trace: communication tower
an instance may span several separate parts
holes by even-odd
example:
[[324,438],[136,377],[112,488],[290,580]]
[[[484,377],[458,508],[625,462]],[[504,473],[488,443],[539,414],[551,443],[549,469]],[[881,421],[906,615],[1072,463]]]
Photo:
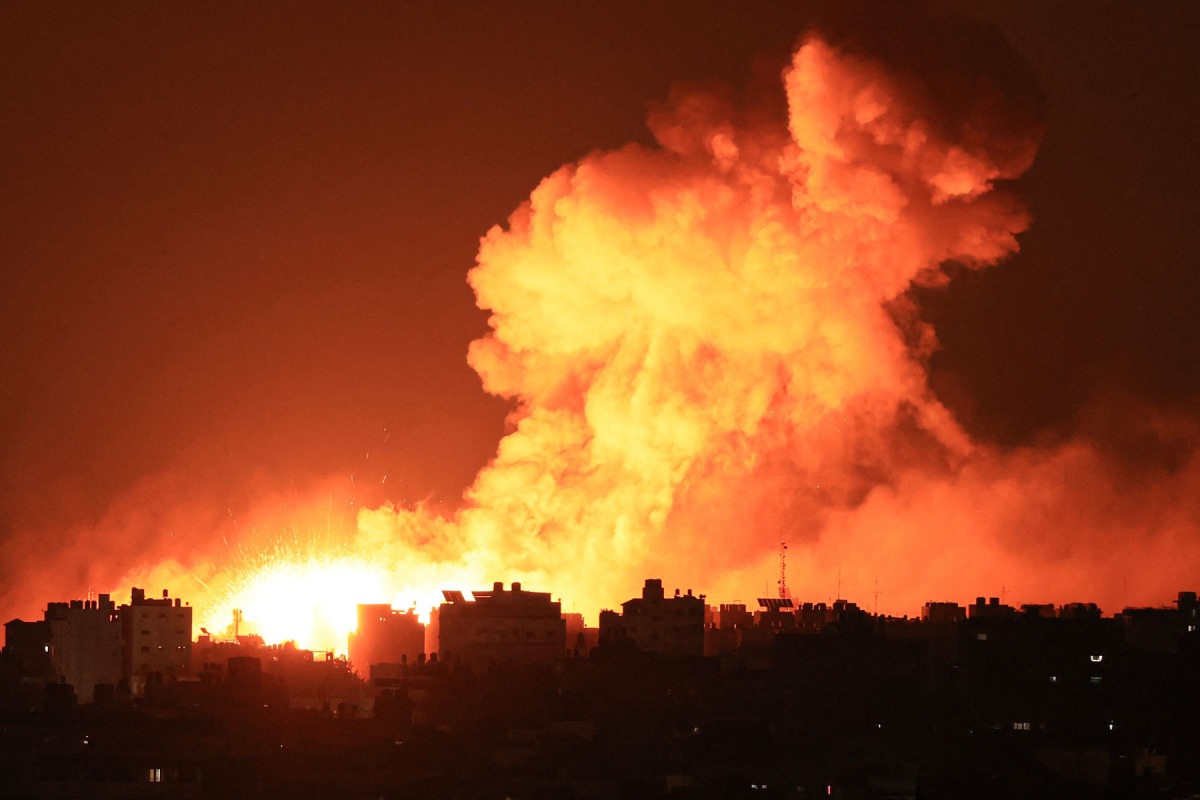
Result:
[[790,594],[786,582],[786,556],[787,546],[786,541],[781,541],[779,554],[780,568],[780,577],[778,583],[778,595],[780,599],[789,598]]

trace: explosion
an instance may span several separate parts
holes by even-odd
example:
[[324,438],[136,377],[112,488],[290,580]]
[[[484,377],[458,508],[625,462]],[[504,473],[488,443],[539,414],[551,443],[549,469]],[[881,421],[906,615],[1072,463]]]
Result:
[[433,561],[468,554],[494,574],[571,588],[571,597],[589,608],[610,602],[643,573],[669,572],[710,588],[743,570],[739,595],[781,535],[814,542],[831,517],[854,507],[905,469],[962,463],[973,446],[926,387],[924,362],[935,342],[903,295],[914,283],[937,284],[947,260],[982,268],[1015,250],[1028,216],[997,182],[1017,177],[1032,161],[1039,129],[1029,121],[984,128],[977,121],[996,115],[997,94],[961,98],[953,116],[938,110],[933,92],[889,74],[882,65],[811,38],[798,49],[783,76],[788,101],[786,122],[734,104],[717,92],[679,92],[650,121],[661,148],[630,147],[592,155],[547,177],[504,227],[488,232],[469,278],[481,307],[492,312],[491,335],[474,343],[468,357],[488,391],[514,401],[513,430],[468,493],[469,507],[452,522],[434,528],[419,514],[392,508],[361,512],[359,524],[391,556],[418,553]]
[[[356,606],[360,598],[378,596],[382,590],[382,571],[378,565],[349,556],[324,556],[313,554],[306,557],[278,552],[235,576],[225,601],[211,604],[205,609],[207,627],[218,631],[225,627],[226,634],[255,632],[268,642],[292,641],[303,647],[337,650],[343,649],[347,634],[357,625]],[[234,614],[240,615],[233,632],[227,628]]]
[[467,356],[487,391],[513,402],[509,431],[451,518],[417,505],[362,508],[338,555],[286,552],[251,562],[213,603],[210,620],[240,607],[265,636],[324,646],[353,626],[353,604],[390,598],[399,605],[435,603],[437,590],[518,580],[562,594],[565,607],[589,612],[619,602],[649,575],[729,601],[751,599],[772,575],[778,541],[792,542],[796,594],[826,600],[841,573],[849,596],[882,584],[885,610],[911,614],[926,600],[1008,590],[1029,601],[1072,593],[1110,603],[1118,575],[1137,597],[1159,599],[1158,563],[1179,586],[1194,574],[1199,477],[1193,434],[1168,421],[1147,435],[1183,442],[1171,465],[1151,464],[1146,478],[1122,475],[1112,454],[1086,440],[1006,452],[972,439],[928,388],[928,360],[938,344],[910,291],[947,283],[950,267],[982,270],[1014,252],[1030,218],[1006,186],[1032,164],[1041,129],[1030,103],[980,76],[921,76],[814,35],[800,44],[782,75],[787,111],[735,103],[725,91],[679,90],[649,120],[658,144],[594,153],[546,177],[504,225],[487,232],[468,278],[491,327]]

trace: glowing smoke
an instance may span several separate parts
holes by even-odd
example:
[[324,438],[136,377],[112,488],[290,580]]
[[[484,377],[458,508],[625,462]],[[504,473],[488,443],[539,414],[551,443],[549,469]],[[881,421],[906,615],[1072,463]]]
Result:
[[[659,145],[596,153],[547,177],[506,224],[486,234],[469,278],[492,329],[468,354],[487,391],[512,400],[511,430],[466,495],[466,508],[449,518],[417,505],[360,510],[332,560],[342,587],[375,585],[374,595],[354,600],[432,603],[438,591],[521,579],[587,613],[622,601],[650,574],[706,592],[716,601],[751,600],[773,578],[779,538],[792,541],[790,582],[801,599],[828,600],[841,580],[844,595],[864,602],[878,580],[881,610],[912,614],[927,599],[957,599],[1007,590],[1012,600],[1097,599],[1111,612],[1122,602],[1158,602],[1195,581],[1200,511],[1196,429],[1179,419],[1154,418],[1137,435],[1170,455],[1131,463],[1088,437],[1007,452],[973,440],[927,387],[927,359],[938,345],[909,290],[946,283],[948,262],[983,269],[1015,251],[1030,218],[1005,186],[1032,163],[1041,130],[1028,105],[983,79],[936,75],[932,84],[846,48],[813,37],[800,46],[782,77],[787,111],[738,106],[722,91],[679,90],[649,121]],[[169,585],[173,574],[212,582],[211,620],[252,599],[254,587],[292,556],[277,551],[239,566],[166,563],[120,581]],[[323,515],[326,493],[322,486],[311,505]],[[300,547],[294,560],[308,564],[314,555]]]
[[1176,437],[1186,457],[1126,480],[1119,460],[1087,440],[1008,453],[972,441],[927,388],[926,361],[937,340],[906,293],[915,285],[940,286],[948,262],[982,269],[1013,252],[1029,217],[1002,185],[1031,164],[1041,129],[1027,107],[982,80],[927,86],[814,37],[798,49],[785,75],[787,125],[753,109],[738,109],[719,93],[680,92],[650,122],[662,149],[634,147],[592,155],[547,177],[507,224],[488,233],[469,279],[481,307],[491,311],[491,335],[474,343],[468,358],[489,391],[514,401],[513,429],[467,495],[471,506],[452,523],[438,526],[405,510],[363,511],[359,525],[401,558],[462,561],[472,574],[530,578],[588,609],[617,601],[649,573],[705,588],[722,599],[749,599],[772,573],[779,538],[808,545],[792,551],[796,593],[817,600],[834,594],[836,574],[859,600],[881,584],[886,610],[914,613],[926,599],[1008,591],[1010,600],[1093,598],[1105,603],[1158,601],[1196,575],[1196,436],[1173,421],[1148,437]]
[[[588,608],[611,602],[646,572],[663,572],[709,587],[756,573],[781,536],[818,544],[831,514],[855,508],[874,490],[912,469],[953,470],[972,457],[972,444],[927,389],[924,362],[935,340],[902,298],[914,282],[938,283],[946,260],[985,267],[1013,251],[1028,220],[1020,206],[994,184],[1018,176],[1033,160],[1037,127],[978,129],[979,106],[996,98],[966,99],[956,118],[938,114],[929,96],[889,76],[882,66],[812,39],[799,48],[783,77],[789,105],[787,123],[737,108],[718,94],[680,93],[650,121],[662,149],[635,147],[595,154],[546,178],[508,223],[485,236],[470,280],[481,307],[491,311],[491,335],[474,343],[468,358],[489,391],[515,401],[514,428],[468,494],[471,505],[454,524],[418,537],[417,553],[446,542],[488,573],[539,578]],[[384,543],[405,542],[426,523],[406,511],[364,511],[359,523]]]

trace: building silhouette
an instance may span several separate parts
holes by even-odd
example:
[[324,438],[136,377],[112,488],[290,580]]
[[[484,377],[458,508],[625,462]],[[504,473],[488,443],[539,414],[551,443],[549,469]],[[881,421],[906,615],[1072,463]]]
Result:
[[124,643],[123,654],[123,674],[134,694],[141,694],[150,679],[177,678],[190,674],[192,652],[192,607],[183,604],[179,598],[170,598],[167,590],[163,590],[161,598],[146,598],[144,589],[134,587],[131,593],[131,604],[120,607],[119,614]]
[[49,603],[44,616],[49,632],[49,654],[59,680],[74,687],[76,695],[81,702],[93,702],[97,686],[116,687],[121,680],[127,676],[122,667],[123,651],[122,626],[119,613],[109,595],[101,593],[97,600],[77,600]]
[[694,596],[690,588],[684,596],[677,589],[673,597],[666,598],[661,579],[646,579],[641,597],[623,602],[621,614],[609,610],[601,611],[599,621],[600,646],[619,649],[630,647],[639,651],[671,656],[700,656],[704,654],[706,609],[704,596]]
[[72,687],[77,698],[86,704],[98,698],[99,686],[114,692],[118,687],[141,696],[148,682],[185,677],[190,673],[192,646],[192,609],[164,591],[161,599],[146,599],[144,590],[134,587],[130,604],[117,607],[108,594],[100,594],[96,600],[84,599],[48,603],[42,621],[28,622],[16,619],[6,623],[5,659],[24,679],[53,681]]
[[348,647],[348,657],[356,672],[362,677],[370,676],[370,667],[377,664],[398,664],[411,662],[415,663],[420,655],[425,652],[425,627],[415,610],[400,611],[392,608],[389,604],[358,604],[357,609],[357,629],[349,634]]
[[487,668],[494,665],[550,664],[566,655],[566,627],[561,612],[561,602],[552,601],[549,593],[525,591],[516,581],[507,592],[502,583],[496,582],[491,590],[472,591],[474,601],[467,601],[461,591],[444,591],[446,601],[436,610],[436,631],[439,659],[445,663],[460,664],[476,668]]

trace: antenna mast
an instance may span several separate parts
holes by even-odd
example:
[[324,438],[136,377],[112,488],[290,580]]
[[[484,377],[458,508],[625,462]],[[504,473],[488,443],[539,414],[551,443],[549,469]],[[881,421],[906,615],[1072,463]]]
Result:
[[790,596],[786,583],[786,556],[787,546],[786,541],[781,541],[779,557],[780,563],[780,577],[778,582],[779,592],[779,597],[782,599]]

